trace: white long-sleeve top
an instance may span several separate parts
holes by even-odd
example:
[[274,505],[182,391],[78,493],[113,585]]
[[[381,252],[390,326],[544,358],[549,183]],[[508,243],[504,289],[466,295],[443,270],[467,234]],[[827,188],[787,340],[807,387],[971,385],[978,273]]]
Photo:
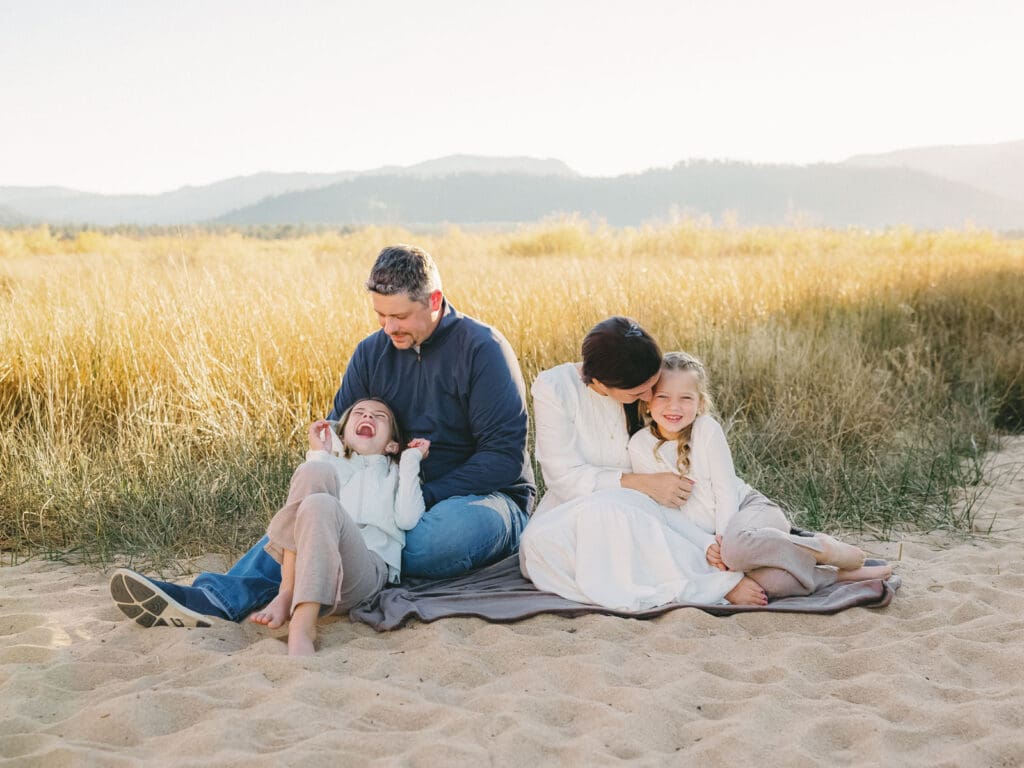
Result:
[[[752,489],[737,476],[727,439],[721,425],[710,415],[696,417],[691,435],[690,464],[688,475],[695,483],[692,493],[680,509],[687,519],[709,534],[723,533],[729,522],[736,513],[742,500]],[[628,448],[632,471],[638,473],[673,472],[677,474],[678,446],[675,440],[668,440],[655,450],[658,440],[646,427],[631,438]]]
[[419,475],[422,453],[417,449],[411,448],[403,451],[397,464],[384,455],[361,456],[354,453],[349,459],[320,450],[309,450],[306,456],[307,461],[323,461],[331,464],[339,481],[339,500],[343,509],[356,521],[368,549],[380,555],[388,567],[390,583],[399,582],[401,573],[401,553],[405,543],[405,531],[412,529],[419,521],[425,509]]
[[620,487],[622,473],[631,471],[628,444],[629,440],[625,412],[622,405],[610,397],[599,395],[581,381],[579,364],[565,363],[539,373],[532,386],[536,435],[535,456],[540,465],[546,491],[534,514],[542,514],[564,502],[597,491]]

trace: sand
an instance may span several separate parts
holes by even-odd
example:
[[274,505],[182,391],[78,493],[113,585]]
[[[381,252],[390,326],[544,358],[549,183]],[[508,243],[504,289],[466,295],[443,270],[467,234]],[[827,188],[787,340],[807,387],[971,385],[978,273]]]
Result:
[[[905,535],[901,542],[861,541],[874,554],[894,560],[904,584],[888,609],[855,608],[833,616],[749,614],[718,618],[687,608],[647,622],[596,615],[573,620],[546,616],[504,626],[467,618],[415,624],[384,635],[342,618],[324,626],[320,654],[308,659],[289,659],[280,632],[218,621],[211,630],[143,629],[123,617],[109,598],[106,575],[95,568],[32,560],[0,571],[0,766],[202,766],[341,765],[633,765],[772,766],[895,765],[1005,766],[1024,765],[1024,438],[1016,437],[988,462],[987,487],[974,535]],[[197,569],[227,565],[207,558]]]

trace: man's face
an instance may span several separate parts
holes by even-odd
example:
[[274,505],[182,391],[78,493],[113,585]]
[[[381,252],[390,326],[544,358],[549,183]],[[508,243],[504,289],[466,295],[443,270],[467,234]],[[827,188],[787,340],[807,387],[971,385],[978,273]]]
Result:
[[407,293],[385,295],[370,291],[373,307],[381,327],[397,349],[408,349],[419,345],[429,337],[439,323],[442,298],[441,291],[436,291],[428,297],[427,303],[412,301]]

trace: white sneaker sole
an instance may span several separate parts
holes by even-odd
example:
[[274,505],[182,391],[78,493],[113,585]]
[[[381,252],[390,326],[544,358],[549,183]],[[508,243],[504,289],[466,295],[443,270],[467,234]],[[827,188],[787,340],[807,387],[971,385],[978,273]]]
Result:
[[193,611],[178,603],[155,584],[136,572],[119,567],[113,574],[110,580],[110,590],[117,607],[127,616],[143,627],[170,626],[187,628],[212,626],[211,617]]

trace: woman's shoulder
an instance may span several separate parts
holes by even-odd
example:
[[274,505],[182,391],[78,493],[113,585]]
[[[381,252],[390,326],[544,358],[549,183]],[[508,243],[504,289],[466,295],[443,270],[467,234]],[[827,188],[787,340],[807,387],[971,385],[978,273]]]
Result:
[[578,363],[569,362],[541,371],[535,378],[531,389],[535,393],[539,390],[544,391],[567,392],[580,389],[582,385],[579,376]]

